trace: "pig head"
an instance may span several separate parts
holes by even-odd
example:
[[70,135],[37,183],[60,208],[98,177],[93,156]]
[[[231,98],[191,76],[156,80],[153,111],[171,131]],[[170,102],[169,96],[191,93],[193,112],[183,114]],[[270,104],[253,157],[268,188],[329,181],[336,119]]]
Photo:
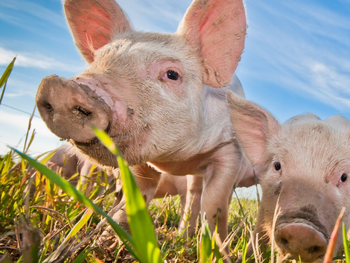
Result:
[[[325,254],[330,236],[342,207],[346,207],[344,219],[347,229],[350,225],[350,204],[349,200],[350,188],[348,177],[350,170],[350,123],[344,118],[340,116],[334,116],[326,120],[322,120],[311,114],[296,116],[281,126],[270,113],[253,103],[237,97],[230,93],[228,99],[232,112],[231,118],[236,134],[245,153],[260,175],[259,180],[263,193],[254,236],[262,239],[264,243],[274,241],[280,254],[286,258],[300,260],[304,262],[314,262],[321,261]],[[341,236],[339,232],[338,249],[341,244]]]
[[[101,164],[116,167],[116,159],[96,138],[91,126],[95,126],[107,132],[116,144],[133,171],[141,191],[147,202],[152,199],[160,178],[161,172],[177,175],[193,174],[203,177],[202,211],[206,213],[212,230],[218,217],[219,233],[223,239],[227,234],[227,220],[228,200],[237,176],[241,170],[242,152],[233,135],[225,89],[219,89],[229,85],[243,50],[246,31],[245,11],[241,0],[196,0],[191,4],[177,30],[174,34],[165,34],[134,31],[125,14],[114,0],[65,0],[64,5],[65,13],[76,44],[83,56],[89,64],[88,69],[80,75],[70,79],[50,75],[42,81],[37,92],[36,103],[42,118],[53,133],[60,137],[69,141],[82,153]],[[117,221],[126,220],[124,216],[115,215]]]

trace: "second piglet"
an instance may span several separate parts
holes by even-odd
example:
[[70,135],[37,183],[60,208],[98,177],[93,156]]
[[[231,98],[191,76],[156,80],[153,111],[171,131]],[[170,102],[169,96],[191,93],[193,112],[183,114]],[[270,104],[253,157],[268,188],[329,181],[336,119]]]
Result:
[[[259,176],[259,180],[263,193],[258,215],[258,220],[254,234],[254,239],[259,238],[264,244],[274,240],[279,253],[285,258],[300,260],[304,262],[319,262],[324,257],[333,228],[342,208],[346,207],[344,219],[347,229],[350,225],[350,204],[349,200],[350,192],[350,186],[348,176],[350,172],[350,123],[344,117],[336,116],[323,120],[311,114],[297,116],[287,121],[284,125],[280,125],[270,113],[257,105],[244,99],[239,98],[230,93],[228,99],[232,112],[231,118],[238,138],[245,153],[253,164]],[[337,250],[341,245],[341,233],[336,246]],[[275,213],[277,207],[281,211]]]

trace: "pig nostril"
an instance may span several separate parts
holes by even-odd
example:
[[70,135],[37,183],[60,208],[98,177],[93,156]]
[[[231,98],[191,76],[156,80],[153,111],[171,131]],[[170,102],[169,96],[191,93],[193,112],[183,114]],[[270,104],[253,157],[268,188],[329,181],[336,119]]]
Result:
[[86,116],[87,117],[91,116],[92,114],[93,113],[87,110],[82,108],[83,107],[78,106],[76,107],[75,108],[77,114],[82,114]]
[[313,246],[309,248],[308,251],[311,255],[312,254],[320,252],[322,250],[320,246]]
[[43,107],[47,109],[48,112],[52,112],[53,110],[53,108],[51,104],[47,102],[45,102],[44,104],[43,102]]
[[288,246],[289,245],[289,241],[287,239],[283,238],[281,238],[280,241],[283,246]]

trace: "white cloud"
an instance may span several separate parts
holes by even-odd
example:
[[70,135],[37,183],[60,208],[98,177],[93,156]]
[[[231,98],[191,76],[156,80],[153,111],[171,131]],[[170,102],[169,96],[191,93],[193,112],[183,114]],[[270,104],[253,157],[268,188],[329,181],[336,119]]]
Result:
[[183,0],[178,1],[164,4],[163,0],[144,1],[134,0],[120,0],[118,2],[123,9],[129,17],[129,18],[136,29],[157,32],[167,32],[171,33],[176,30],[179,22],[181,20],[186,9],[191,3],[191,1]]
[[[248,14],[251,9],[250,26],[248,30],[247,47],[242,59],[247,67],[243,72],[259,81],[274,83],[282,88],[287,88],[308,98],[313,98],[338,109],[345,109],[350,110],[350,56],[348,51],[350,47],[350,19],[335,12],[320,6],[313,6],[301,1],[286,2],[284,1],[273,4],[261,1],[253,2],[248,8]],[[246,63],[245,58],[251,60]]]
[[[29,116],[22,114],[16,114],[8,112],[9,111],[0,110],[0,155],[4,154],[10,150],[7,146],[14,147],[18,149],[22,150],[24,144],[25,136],[27,132],[29,120]],[[35,128],[35,138],[33,143],[30,149],[32,153],[36,153],[37,154],[57,148],[58,146],[62,144],[56,136],[50,132],[44,123],[40,118],[34,117],[32,121],[30,136]]]
[[15,64],[16,66],[25,67],[31,67],[43,69],[58,70],[66,71],[75,73],[83,70],[82,66],[73,65],[61,62],[53,58],[48,57],[41,54],[35,54],[27,52],[19,51],[18,52],[10,50],[0,47],[0,65],[7,66],[11,60],[15,57],[17,57]]
[[[21,131],[25,134],[27,130],[30,116],[27,115],[10,113],[6,111],[0,110],[0,122],[2,127],[5,128],[10,128],[10,127],[6,125],[9,125],[16,130],[20,130]],[[32,129],[35,129],[38,135],[50,138],[57,138],[54,134],[49,131],[45,124],[40,118],[36,117],[34,117],[32,121]]]

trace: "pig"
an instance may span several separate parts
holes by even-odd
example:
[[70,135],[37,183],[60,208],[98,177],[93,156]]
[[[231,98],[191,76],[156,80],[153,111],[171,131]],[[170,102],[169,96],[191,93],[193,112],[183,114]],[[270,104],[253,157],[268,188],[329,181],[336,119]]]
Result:
[[[333,116],[323,121],[314,114],[307,114],[294,117],[282,125],[266,110],[254,103],[229,93],[228,102],[231,108],[231,118],[235,133],[246,155],[259,175],[259,181],[262,191],[262,198],[258,213],[257,223],[254,231],[252,244],[256,244],[255,238],[259,238],[263,246],[274,240],[276,248],[282,257],[304,262],[321,262],[325,254],[330,237],[336,221],[343,207],[347,208],[343,219],[348,229],[350,225],[349,206],[350,187],[348,177],[350,170],[350,122],[342,116]],[[341,233],[336,243],[337,250],[341,245]],[[251,246],[248,253],[253,251]]]
[[[104,130],[113,140],[130,166],[139,187],[147,203],[153,198],[162,173],[180,176],[193,175],[202,177],[201,212],[206,214],[210,229],[214,231],[217,220],[219,234],[222,240],[228,235],[228,206],[234,184],[238,184],[238,178],[244,178],[248,182],[254,182],[253,175],[249,170],[243,152],[234,136],[226,95],[226,91],[240,59],[244,46],[246,31],[246,23],[244,6],[241,0],[194,0],[174,34],[166,34],[134,31],[123,11],[114,0],[65,0],[64,5],[65,14],[76,45],[89,65],[87,70],[73,78],[67,79],[53,75],[44,78],[39,86],[36,98],[36,104],[42,118],[50,130],[59,137],[68,140],[80,153],[105,166],[117,167],[116,158],[98,141],[91,126]],[[126,213],[120,210],[112,218],[121,223],[126,222]]]

